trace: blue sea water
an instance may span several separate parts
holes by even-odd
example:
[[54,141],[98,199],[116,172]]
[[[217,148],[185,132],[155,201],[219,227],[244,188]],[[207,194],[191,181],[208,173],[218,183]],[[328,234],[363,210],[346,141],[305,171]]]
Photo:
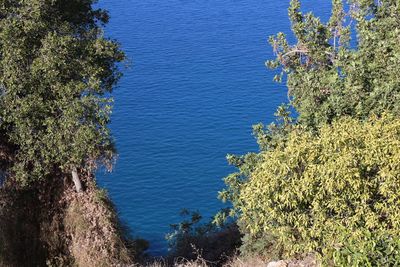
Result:
[[[259,122],[270,123],[277,106],[288,101],[284,85],[274,83],[272,79],[275,73],[266,69],[263,62],[274,57],[267,41],[267,37],[280,31],[290,33],[290,25],[287,15],[288,0],[170,0],[166,1],[152,0],[101,0],[97,5],[110,11],[111,20],[106,29],[106,35],[120,42],[131,63],[129,68],[123,68],[124,75],[114,93],[115,103],[111,126],[116,142],[119,156],[112,174],[99,173],[99,183],[108,190],[120,213],[121,218],[128,224],[135,234],[151,242],[151,254],[160,255],[166,252],[167,246],[164,236],[169,230],[169,224],[180,222],[179,211],[183,208],[197,210],[207,218],[224,206],[217,198],[218,191],[224,187],[223,177],[235,170],[226,163],[226,153],[241,154],[257,150],[257,145],[251,134],[253,125]],[[317,14],[327,18],[331,5],[329,0],[308,0],[304,2],[306,10],[313,10]]]

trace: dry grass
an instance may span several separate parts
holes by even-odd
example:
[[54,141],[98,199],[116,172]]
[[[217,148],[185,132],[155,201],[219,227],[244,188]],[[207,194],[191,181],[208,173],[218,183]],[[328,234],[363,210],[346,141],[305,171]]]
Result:
[[224,263],[224,267],[264,267],[268,264],[266,262],[256,257],[250,258],[241,258],[236,256],[236,257],[233,258],[225,264]]
[[70,191],[70,197],[64,220],[65,230],[71,241],[69,247],[71,255],[74,259],[75,266],[86,267],[94,266],[98,267],[121,266],[128,266],[132,264],[131,260],[132,256],[121,238],[121,234],[117,229],[118,219],[114,210],[106,195],[94,186],[86,190],[85,194],[77,194]]
[[[183,259],[176,259],[173,264],[168,264],[168,262],[164,260],[158,260],[144,266],[149,267],[204,267],[217,266],[211,262],[208,262],[200,257],[197,259],[192,261]],[[268,264],[266,262],[256,257],[252,258],[242,258],[235,256],[226,263],[221,266],[224,267],[264,267]]]
[[109,267],[119,266],[124,267],[131,265],[134,257],[133,250],[127,248],[128,243],[120,228],[120,224],[115,211],[107,196],[87,177],[85,193],[79,194],[75,193],[71,184],[67,183],[68,179],[62,179],[62,176],[54,175],[45,181],[29,188],[23,189],[17,187],[10,182],[0,189],[0,266],[15,267],[44,266]]
[[[216,265],[211,262],[208,262],[200,257],[196,260],[192,261],[186,260],[177,260],[172,264],[168,264],[166,261],[160,260],[144,266],[149,267],[211,267],[215,266],[226,267],[267,267],[270,262],[255,256],[251,257],[243,257],[235,256],[225,263],[221,265],[218,264]],[[301,259],[297,259],[284,261],[272,262],[276,264],[274,266],[299,267],[318,267],[320,266],[313,255],[308,255]]]

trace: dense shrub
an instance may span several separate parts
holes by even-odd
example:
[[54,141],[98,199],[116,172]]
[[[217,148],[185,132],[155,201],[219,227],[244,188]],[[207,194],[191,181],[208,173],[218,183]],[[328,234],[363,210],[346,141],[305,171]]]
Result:
[[180,223],[171,225],[171,233],[167,234],[167,239],[169,242],[170,251],[169,256],[173,263],[176,259],[195,260],[201,259],[208,263],[209,266],[220,266],[234,255],[241,244],[240,233],[236,224],[232,222],[221,225],[217,225],[212,222],[203,222],[202,216],[197,212],[191,212],[185,209],[181,211],[181,215],[184,219]]
[[262,161],[250,175],[248,182],[242,184],[236,207],[240,215],[239,221],[248,238],[267,235],[273,238],[273,248],[284,256],[293,256],[316,251],[326,262],[336,260],[336,264],[346,266],[357,265],[378,265],[384,261],[400,264],[399,248],[400,228],[400,119],[390,115],[385,115],[381,118],[373,117],[364,123],[352,118],[343,118],[336,121],[331,125],[322,125],[315,135],[299,126],[288,135],[288,139],[275,149],[262,153]]
[[[277,58],[266,63],[269,68],[281,70],[274,80],[287,82],[290,105],[295,109],[298,116],[296,120],[290,118],[287,108],[280,108],[278,112],[281,122],[265,127],[261,124],[254,127],[255,135],[260,146],[260,151],[242,156],[228,156],[229,163],[237,167],[238,171],[225,178],[227,188],[220,193],[220,198],[232,204],[231,216],[236,216],[243,238],[242,252],[249,254],[262,254],[272,257],[292,256],[311,252],[321,256],[326,263],[342,266],[383,266],[399,264],[399,211],[398,207],[399,161],[399,111],[400,81],[398,71],[400,56],[400,8],[398,0],[348,0],[332,0],[332,16],[325,22],[311,13],[302,13],[300,0],[290,0],[289,15],[295,42],[291,42],[283,32],[269,39]],[[393,115],[383,115],[386,111]]]

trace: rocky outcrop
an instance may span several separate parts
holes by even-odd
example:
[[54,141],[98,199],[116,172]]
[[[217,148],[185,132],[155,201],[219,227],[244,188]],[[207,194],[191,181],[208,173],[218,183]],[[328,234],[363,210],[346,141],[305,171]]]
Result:
[[93,177],[81,173],[85,187],[85,192],[77,194],[69,177],[65,177],[61,174],[56,174],[51,177],[46,177],[43,182],[27,187],[22,188],[8,179],[3,188],[0,188],[0,267],[58,266],[77,266],[81,267],[104,266],[127,266],[131,265],[136,252],[134,242],[128,239],[122,229],[115,210],[105,192],[99,189],[93,181]]

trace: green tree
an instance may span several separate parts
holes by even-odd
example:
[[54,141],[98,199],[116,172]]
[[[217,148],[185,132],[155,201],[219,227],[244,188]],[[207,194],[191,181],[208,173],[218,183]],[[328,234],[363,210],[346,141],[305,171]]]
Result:
[[[236,216],[241,230],[245,235],[243,248],[246,252],[267,252],[289,255],[295,253],[316,252],[328,259],[335,258],[335,264],[347,266],[361,266],[394,264],[385,260],[400,262],[395,252],[400,249],[397,241],[400,237],[395,220],[397,206],[382,186],[386,182],[394,186],[399,181],[389,180],[396,176],[397,168],[392,164],[398,160],[395,150],[399,139],[397,129],[400,112],[400,77],[398,73],[400,62],[400,2],[396,0],[348,0],[332,0],[332,15],[326,23],[311,13],[302,13],[300,0],[292,0],[288,9],[295,41],[292,45],[283,32],[269,38],[277,58],[266,62],[267,67],[281,71],[274,80],[286,82],[291,106],[296,109],[299,117],[295,120],[290,118],[287,108],[280,108],[277,112],[281,121],[266,128],[262,125],[254,126],[255,135],[260,146],[260,152],[239,156],[228,156],[228,162],[238,167],[238,171],[225,178],[227,188],[220,193],[220,198],[232,204],[231,216]],[[395,147],[390,148],[378,137],[382,130],[387,142]],[[325,190],[331,190],[332,195],[324,194]],[[391,220],[388,216],[387,211],[394,215]],[[387,204],[385,212],[381,206]],[[326,141],[335,147],[329,147]],[[219,218],[227,217],[223,213]],[[315,168],[322,168],[319,173]],[[388,111],[390,116],[384,115]]]
[[[289,10],[293,33],[297,40],[296,44],[290,44],[283,32],[271,37],[270,41],[277,56],[276,59],[267,62],[267,67],[280,69],[282,73],[275,78],[280,81],[284,75],[287,79],[288,92],[292,104],[297,110],[299,114],[299,122],[313,127],[321,123],[330,122],[336,117],[347,115],[363,119],[367,118],[372,113],[379,114],[388,109],[395,114],[400,114],[400,77],[398,73],[398,67],[400,63],[400,3],[396,0],[352,0],[346,5],[340,0],[333,0],[332,16],[328,22],[324,23],[317,17],[310,13],[305,14],[301,12],[299,0],[292,0]],[[350,43],[351,37],[356,38]]]
[[0,86],[2,93],[0,99],[0,126],[8,141],[15,149],[11,172],[21,184],[25,185],[43,178],[52,173],[59,171],[72,174],[77,191],[82,191],[82,186],[78,175],[79,171],[91,171],[99,164],[111,165],[115,149],[107,125],[110,118],[112,100],[110,93],[121,75],[117,68],[117,63],[124,60],[124,55],[116,42],[104,37],[102,26],[108,22],[108,14],[102,10],[93,8],[94,0],[0,0]]

